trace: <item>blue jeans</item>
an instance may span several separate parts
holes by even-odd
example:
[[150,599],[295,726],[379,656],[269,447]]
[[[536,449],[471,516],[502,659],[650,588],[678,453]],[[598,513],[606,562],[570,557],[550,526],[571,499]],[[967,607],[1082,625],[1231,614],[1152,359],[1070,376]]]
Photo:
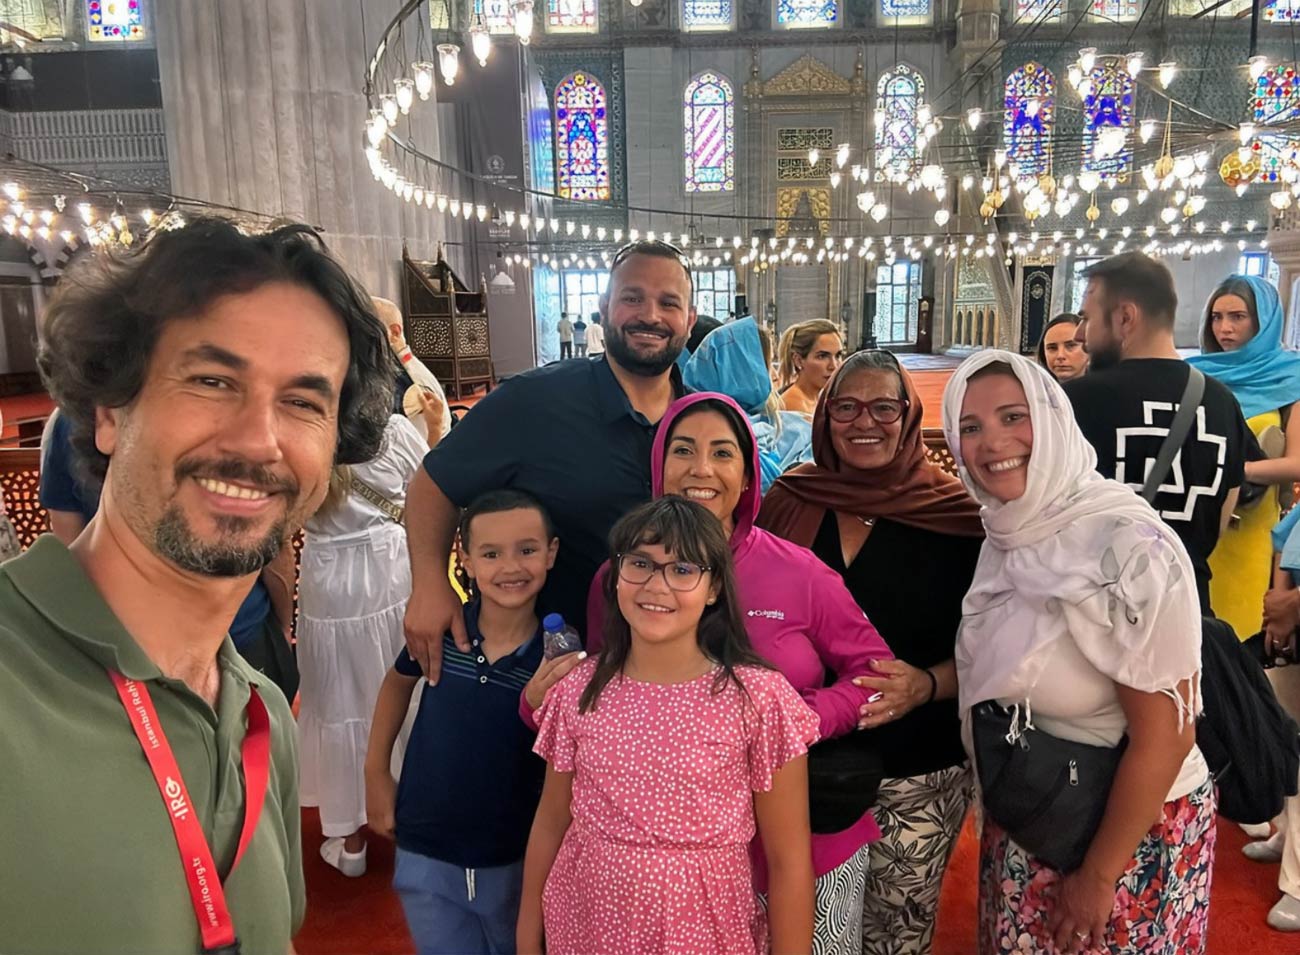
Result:
[[398,848],[393,885],[398,894],[419,955],[515,955],[515,932],[522,886],[523,862],[498,867],[467,869]]

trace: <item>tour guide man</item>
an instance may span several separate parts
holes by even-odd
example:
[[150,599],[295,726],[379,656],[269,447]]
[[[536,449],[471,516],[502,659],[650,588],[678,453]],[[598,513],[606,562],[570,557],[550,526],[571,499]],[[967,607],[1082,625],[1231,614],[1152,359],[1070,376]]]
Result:
[[388,415],[396,367],[369,301],[303,225],[249,237],[222,220],[203,219],[157,236],[126,260],[92,259],[62,281],[47,311],[40,367],[69,424],[78,464],[104,480],[101,509],[69,549],[51,534],[0,568],[0,815],[0,952],[159,955],[205,952],[286,953],[304,914],[295,735],[290,707],[276,686],[241,660],[225,630],[259,572],[325,498],[332,464],[364,461],[376,453]]

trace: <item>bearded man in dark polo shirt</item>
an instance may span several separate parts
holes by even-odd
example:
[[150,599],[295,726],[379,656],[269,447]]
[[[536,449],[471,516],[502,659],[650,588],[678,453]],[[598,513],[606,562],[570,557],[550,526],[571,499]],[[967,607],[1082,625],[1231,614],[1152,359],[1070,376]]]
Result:
[[377,453],[391,404],[395,365],[370,301],[304,225],[250,237],[223,220],[200,219],[178,230],[160,232],[140,251],[118,260],[99,255],[63,279],[45,316],[40,369],[68,421],[76,462],[104,485],[99,511],[69,549],[51,534],[0,569],[0,825],[0,951],[19,953],[285,953],[304,915],[295,734],[288,702],[272,682],[242,661],[225,631],[256,578],[326,495],[332,463],[362,462]]
[[[430,453],[408,489],[406,512],[414,589],[404,618],[409,650],[432,683],[440,674],[442,638],[449,631],[460,648],[469,651],[459,599],[449,584],[447,566],[459,509],[485,491],[506,487],[526,491],[541,501],[553,519],[560,542],[557,560],[537,603],[539,614],[558,612],[579,631],[585,629],[587,591],[597,568],[608,556],[606,539],[611,526],[630,509],[651,497],[650,453],[656,428],[671,402],[685,392],[676,364],[696,321],[689,264],[678,248],[664,242],[642,241],[624,247],[612,260],[608,287],[600,302],[601,323],[607,335],[604,358],[562,361],[515,376],[490,393]],[[575,653],[538,672],[552,682],[578,661]]]

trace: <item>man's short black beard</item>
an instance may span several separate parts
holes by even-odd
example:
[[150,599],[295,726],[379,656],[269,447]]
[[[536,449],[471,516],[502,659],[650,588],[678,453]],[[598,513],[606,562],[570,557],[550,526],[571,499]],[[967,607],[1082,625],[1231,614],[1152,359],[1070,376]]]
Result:
[[259,572],[276,558],[285,542],[287,522],[282,520],[273,525],[261,540],[251,545],[239,545],[230,540],[244,530],[248,522],[244,518],[222,517],[216,522],[222,538],[216,543],[206,543],[198,539],[178,507],[173,506],[164,513],[155,528],[154,539],[157,553],[183,570],[204,576],[228,578],[245,576]]
[[685,348],[686,336],[679,338],[670,338],[664,351],[652,359],[639,357],[627,343],[623,330],[609,326],[606,331],[606,344],[607,354],[622,368],[629,373],[644,377],[658,377],[671,368]]

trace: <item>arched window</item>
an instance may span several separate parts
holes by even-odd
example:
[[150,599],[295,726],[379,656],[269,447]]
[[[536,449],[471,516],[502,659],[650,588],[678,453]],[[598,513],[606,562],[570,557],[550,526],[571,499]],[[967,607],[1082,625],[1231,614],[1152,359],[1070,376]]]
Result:
[[1060,17],[1065,4],[1065,0],[1015,0],[1014,8],[1015,12],[1015,22],[1022,25],[1056,22]]
[[513,22],[509,5],[509,0],[473,0],[473,10],[475,14],[481,16],[490,33],[504,35],[514,33]]
[[682,0],[682,26],[685,31],[709,31],[730,30],[734,25],[734,8],[733,0]]
[[1250,144],[1254,158],[1261,166],[1255,177],[1257,181],[1275,183],[1279,181],[1282,168],[1295,163],[1300,140],[1293,136],[1266,133],[1266,127],[1289,122],[1300,116],[1300,81],[1295,64],[1276,66],[1265,71],[1256,82],[1250,104],[1258,131]]
[[145,29],[143,23],[143,0],[85,0],[87,34],[90,41],[133,41],[145,39]]
[[878,95],[874,120],[877,169],[894,174],[912,173],[920,158],[917,144],[918,126],[917,118],[925,90],[925,81],[918,72],[903,64],[881,75],[877,88]]
[[687,192],[731,192],[735,189],[734,170],[735,159],[734,138],[734,98],[731,85],[725,78],[714,72],[700,73],[685,89],[684,103],[685,188]]
[[840,10],[838,0],[776,0],[776,24],[780,28],[832,27],[838,23]]
[[[1082,169],[1101,174],[1103,181],[1126,173],[1131,166],[1134,117],[1134,82],[1120,58],[1111,58],[1096,65],[1089,76],[1093,88],[1084,99],[1084,124],[1082,140]],[[1123,130],[1128,134],[1121,140],[1118,134],[1107,133],[1112,128]]]
[[567,76],[557,87],[554,100],[555,114],[557,196],[578,200],[608,200],[611,195],[608,156],[608,131],[606,90],[593,76],[581,70]]
[[1091,7],[1091,19],[1115,22],[1137,21],[1140,11],[1140,0],[1093,0]]
[[1030,62],[1010,74],[1005,81],[1003,122],[1004,144],[1009,162],[1017,164],[1021,177],[1037,177],[1048,170],[1051,156],[1050,145],[1054,122],[1055,84],[1052,72],[1036,62]]

